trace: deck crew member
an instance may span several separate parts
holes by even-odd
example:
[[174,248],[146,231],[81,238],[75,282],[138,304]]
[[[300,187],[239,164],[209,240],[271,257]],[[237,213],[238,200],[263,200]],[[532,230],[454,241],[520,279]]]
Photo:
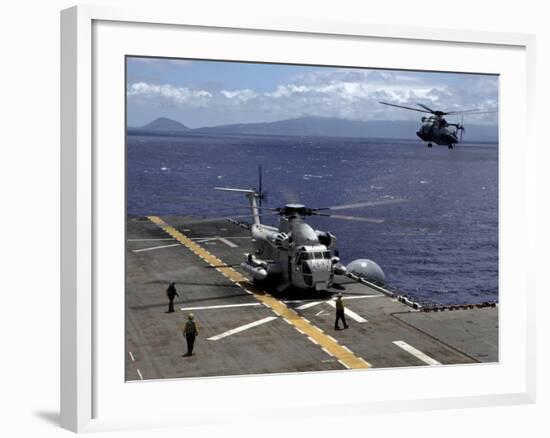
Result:
[[171,281],[169,285],[166,292],[169,300],[169,307],[167,313],[173,313],[174,311],[174,304],[173,302],[176,296],[180,297],[176,290],[175,286],[175,282]]
[[195,339],[198,333],[197,325],[194,320],[194,316],[191,312],[188,317],[188,320],[185,325],[183,332],[186,339],[187,345],[187,352],[183,356],[190,356],[193,354],[193,350]]
[[344,329],[347,329],[348,327],[345,317],[345,309],[342,297],[343,296],[341,292],[337,294],[337,298],[335,302],[336,311],[335,330],[339,330],[339,321],[341,320],[344,326]]

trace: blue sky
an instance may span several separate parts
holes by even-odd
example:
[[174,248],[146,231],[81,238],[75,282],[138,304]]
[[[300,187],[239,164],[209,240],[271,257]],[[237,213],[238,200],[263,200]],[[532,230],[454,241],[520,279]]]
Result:
[[[464,109],[496,110],[498,103],[498,80],[496,76],[469,74],[443,73],[290,65],[129,57],[127,61],[127,109],[129,126],[141,126],[159,117],[172,118],[192,128],[234,123],[267,122],[303,116],[337,117],[358,120],[419,120],[421,113],[393,108],[378,104],[380,100],[411,107],[420,102],[434,109],[449,111]],[[468,115],[468,124],[497,124],[497,114]]]

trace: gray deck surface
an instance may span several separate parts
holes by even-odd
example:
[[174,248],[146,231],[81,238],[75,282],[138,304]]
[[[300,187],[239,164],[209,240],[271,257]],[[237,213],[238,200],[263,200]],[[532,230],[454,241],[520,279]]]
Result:
[[422,331],[460,349],[480,362],[498,362],[498,308],[489,307],[455,311],[420,313],[410,313],[400,314],[395,316]]
[[[126,380],[216,376],[346,369],[339,361],[241,287],[227,278],[156,225],[144,218],[128,219],[127,231],[126,351]],[[345,280],[340,289],[332,289],[317,296],[301,292],[290,292],[276,297],[305,317],[315,326],[376,368],[429,365],[435,361],[445,365],[498,361],[498,309],[479,309],[429,313],[419,312],[366,286]],[[228,265],[233,265],[237,271],[245,253],[250,251],[249,231],[226,221],[208,221],[179,217],[163,217],[164,221],[183,233]],[[348,315],[349,329],[334,331],[334,309],[326,301],[342,289],[346,306],[359,321]],[[193,357],[182,357],[186,347],[181,331],[189,312],[193,312],[200,328]],[[168,302],[165,292],[169,281],[175,281],[179,296],[175,301],[175,313],[167,314]],[[217,340],[208,338],[272,316],[270,321]],[[309,303],[317,303],[303,309],[296,309]]]

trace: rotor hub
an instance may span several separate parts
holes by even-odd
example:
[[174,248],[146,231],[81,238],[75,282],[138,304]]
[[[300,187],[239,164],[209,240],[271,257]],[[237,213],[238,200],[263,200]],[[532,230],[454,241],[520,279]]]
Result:
[[282,215],[288,217],[295,216],[299,216],[303,217],[308,216],[312,214],[312,210],[304,205],[303,204],[291,203],[292,204],[287,204],[282,208],[278,209],[278,212]]

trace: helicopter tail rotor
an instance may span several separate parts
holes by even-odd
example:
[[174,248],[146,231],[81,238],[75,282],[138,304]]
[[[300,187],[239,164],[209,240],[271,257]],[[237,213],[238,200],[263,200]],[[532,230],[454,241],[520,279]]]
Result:
[[258,166],[258,192],[257,190],[258,196],[258,204],[261,209],[262,205],[262,204],[264,200],[267,204],[267,192],[263,192],[263,169],[261,164],[259,165]]
[[458,131],[460,131],[460,141],[461,143],[463,139],[463,135],[465,134],[465,128],[463,123],[464,119],[464,113],[462,113],[461,116],[461,121],[459,125],[458,123],[457,130]]
[[463,125],[462,124],[459,128],[460,132],[460,142],[464,141],[463,140],[463,137],[465,133],[465,129]]
[[214,187],[215,190],[218,190],[232,192],[236,192],[244,194],[250,201],[250,206],[252,210],[252,215],[251,215],[254,219],[254,224],[259,226],[262,207],[262,201],[266,199],[266,194],[263,190],[262,165],[258,165],[258,190],[248,189],[244,189],[225,187]]

